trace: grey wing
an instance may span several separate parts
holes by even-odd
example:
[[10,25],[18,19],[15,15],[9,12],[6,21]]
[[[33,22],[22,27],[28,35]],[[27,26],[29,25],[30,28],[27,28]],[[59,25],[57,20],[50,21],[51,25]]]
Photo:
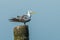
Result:
[[8,20],[12,21],[10,22],[19,22],[19,19],[13,18]]

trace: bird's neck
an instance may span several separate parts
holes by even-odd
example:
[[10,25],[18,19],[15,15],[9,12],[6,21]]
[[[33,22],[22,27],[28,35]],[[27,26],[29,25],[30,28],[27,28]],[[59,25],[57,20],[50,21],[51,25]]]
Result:
[[31,17],[31,14],[30,13],[26,14],[29,16],[27,17]]
[[27,17],[31,17],[31,15],[29,11],[27,15],[29,16]]

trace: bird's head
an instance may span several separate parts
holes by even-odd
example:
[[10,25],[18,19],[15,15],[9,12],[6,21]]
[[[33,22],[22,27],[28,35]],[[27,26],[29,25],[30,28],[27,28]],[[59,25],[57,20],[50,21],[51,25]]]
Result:
[[32,15],[33,14],[35,14],[35,12],[30,10],[30,11],[27,12]]
[[30,12],[29,10],[27,15],[28,15],[30,18],[32,14],[35,14],[35,12],[30,10]]

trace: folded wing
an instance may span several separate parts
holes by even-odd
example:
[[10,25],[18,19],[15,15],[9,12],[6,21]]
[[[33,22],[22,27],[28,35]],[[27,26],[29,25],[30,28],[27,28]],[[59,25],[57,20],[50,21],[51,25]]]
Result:
[[11,18],[13,19],[8,19],[12,22],[19,22],[22,21],[16,18]]
[[22,15],[24,16],[17,16],[17,18],[8,19],[12,22],[28,22],[32,19],[26,15]]

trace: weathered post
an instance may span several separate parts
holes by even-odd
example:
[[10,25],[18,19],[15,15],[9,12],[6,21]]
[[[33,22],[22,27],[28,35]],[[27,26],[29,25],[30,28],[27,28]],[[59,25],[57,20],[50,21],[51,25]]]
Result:
[[29,40],[29,34],[28,25],[23,25],[19,26],[16,26],[13,31],[14,31],[14,40]]

